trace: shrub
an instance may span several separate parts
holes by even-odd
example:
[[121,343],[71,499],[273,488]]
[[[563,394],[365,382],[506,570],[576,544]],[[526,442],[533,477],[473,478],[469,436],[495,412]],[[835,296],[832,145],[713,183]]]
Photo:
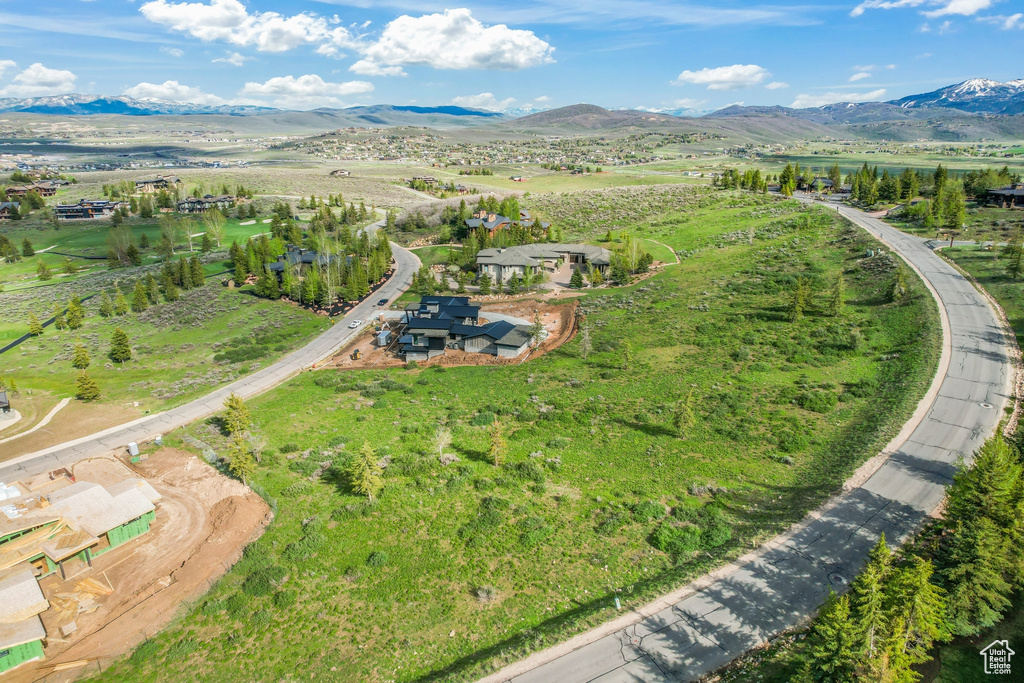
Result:
[[273,600],[274,606],[280,609],[285,609],[290,607],[296,603],[297,597],[296,591],[290,590],[283,591],[280,591],[274,594]]
[[279,566],[273,565],[257,570],[248,576],[242,585],[242,591],[249,595],[256,596],[268,595],[273,591],[274,585],[280,581],[286,575],[286,570]]
[[527,481],[532,481],[538,483],[542,483],[545,479],[545,475],[543,471],[536,463],[527,461],[511,463],[504,465],[504,469],[512,476],[517,479]]
[[406,365],[406,369],[409,370],[414,370],[418,368],[419,366],[417,362],[415,361],[408,361]]
[[571,443],[571,439],[563,436],[556,436],[547,443],[548,447],[554,449],[558,449],[563,448],[567,446]]
[[730,540],[732,535],[730,526],[719,508],[709,505],[700,511],[701,541],[702,546],[709,549],[718,547]]
[[536,546],[554,532],[550,527],[543,526],[538,528],[532,529],[522,534],[519,539],[521,546],[528,548]]
[[688,524],[680,526],[673,522],[663,522],[651,536],[651,544],[656,548],[664,552],[675,555],[688,555],[699,549],[701,541],[701,532],[699,527]]
[[622,512],[612,512],[603,516],[598,523],[595,530],[598,534],[607,536],[615,534],[628,520],[627,515]]
[[797,398],[797,402],[800,407],[809,411],[825,414],[834,410],[838,402],[838,398],[835,393],[826,391],[817,391],[813,392],[803,392]]
[[801,451],[807,448],[809,444],[809,440],[805,435],[799,434],[789,430],[784,430],[777,434],[777,443],[779,450],[785,453],[792,453]]
[[248,613],[250,609],[251,599],[242,593],[235,593],[226,600],[225,607],[229,615],[237,619]]
[[859,398],[874,396],[878,388],[878,381],[874,378],[866,378],[848,387],[847,391],[850,395]]
[[641,523],[645,523],[657,519],[661,519],[665,514],[664,506],[660,503],[648,500],[640,503],[633,507],[633,512],[634,518]]
[[386,552],[380,551],[375,551],[368,556],[367,565],[374,567],[381,567],[386,565],[389,560],[389,556]]
[[469,423],[474,426],[486,426],[490,425],[494,422],[495,416],[493,412],[479,412]]
[[535,409],[531,407],[524,407],[517,413],[517,420],[521,422],[534,422],[538,420],[541,414]]
[[130,660],[133,664],[138,664],[154,658],[159,650],[159,646],[158,642],[152,639],[147,639],[138,645],[132,653]]

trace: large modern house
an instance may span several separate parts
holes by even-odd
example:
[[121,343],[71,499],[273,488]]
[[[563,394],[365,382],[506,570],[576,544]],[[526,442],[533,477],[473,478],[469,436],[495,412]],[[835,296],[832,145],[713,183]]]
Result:
[[515,275],[522,277],[528,269],[554,271],[564,263],[568,263],[572,269],[593,268],[605,273],[611,264],[611,253],[605,248],[590,245],[570,244],[535,243],[526,245],[484,249],[477,253],[477,269],[479,275],[488,275],[495,281],[506,282]]
[[50,608],[37,580],[58,573],[63,580],[92,566],[93,559],[149,531],[155,516],[155,503],[162,497],[150,484],[140,479],[130,479],[105,486],[85,481],[74,482],[65,478],[51,480],[44,474],[37,488],[34,483],[8,486],[0,484],[0,639],[0,673],[25,663],[42,659],[46,631],[39,615]]
[[529,326],[516,324],[503,320],[480,324],[479,307],[471,305],[468,297],[454,297],[424,296],[420,302],[407,305],[403,319],[404,329],[398,341],[400,352],[406,361],[424,361],[444,354],[449,348],[478,353],[485,353],[501,357],[516,357],[528,348],[532,337],[532,331]]
[[481,227],[487,230],[492,238],[498,231],[509,229],[515,224],[527,229],[537,227],[546,232],[551,223],[533,219],[529,212],[525,210],[520,210],[520,216],[516,219],[485,211],[476,211],[472,217],[465,220],[465,225],[473,231]]
[[67,184],[67,181],[57,181],[49,180],[34,183],[30,185],[20,185],[10,186],[6,188],[6,192],[9,197],[23,197],[33,191],[43,197],[55,196],[59,186]]
[[1012,208],[1020,206],[1024,206],[1024,183],[1014,183],[1007,187],[988,190],[986,199],[989,203],[997,205],[1003,208]]
[[234,206],[237,201],[236,197],[228,195],[222,195],[218,196],[210,195],[206,195],[200,198],[192,197],[186,198],[177,202],[176,208],[179,213],[192,214],[198,214],[203,213],[213,208],[221,210],[225,210]]
[[177,184],[181,181],[177,176],[166,175],[135,181],[135,189],[136,193],[152,193],[157,192],[162,189],[167,189],[172,186]]
[[294,266],[298,266],[299,274],[304,274],[305,270],[314,263],[324,267],[334,260],[336,261],[339,257],[335,255],[329,257],[319,254],[315,251],[288,244],[284,254],[279,255],[277,261],[267,264],[267,269],[276,276],[279,282],[283,279],[284,272]]
[[20,211],[20,203],[7,201],[8,202],[0,202],[0,220],[4,220],[11,219],[14,215],[14,213]]
[[123,206],[123,202],[104,200],[90,200],[82,199],[76,204],[57,204],[54,209],[55,216],[59,220],[75,220],[98,219],[111,216],[115,211]]

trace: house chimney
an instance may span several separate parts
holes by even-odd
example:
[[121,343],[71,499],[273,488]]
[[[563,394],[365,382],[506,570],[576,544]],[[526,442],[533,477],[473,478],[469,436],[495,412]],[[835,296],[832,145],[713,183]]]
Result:
[[496,214],[492,214],[494,213],[488,215],[488,221],[491,222],[492,222],[496,220]]

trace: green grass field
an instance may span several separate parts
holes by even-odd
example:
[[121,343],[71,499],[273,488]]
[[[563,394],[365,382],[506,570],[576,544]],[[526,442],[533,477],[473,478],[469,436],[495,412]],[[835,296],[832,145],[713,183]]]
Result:
[[[109,681],[280,679],[295,675],[342,680],[467,680],[612,617],[614,595],[633,608],[749,550],[803,516],[894,434],[926,389],[938,357],[938,325],[933,303],[918,282],[905,304],[886,303],[891,261],[863,256],[869,239],[831,214],[811,212],[794,203],[705,192],[635,228],[686,254],[683,262],[634,287],[585,293],[581,300],[594,350],[583,359],[580,339],[522,366],[306,373],[250,405],[272,442],[254,479],[277,506],[276,520],[226,577],[170,627],[102,674]],[[347,461],[367,441],[388,461],[383,491],[373,504],[352,493],[344,473]],[[650,544],[653,532],[676,525],[702,530],[701,552],[664,553]],[[785,304],[798,272],[813,284],[813,302],[804,318],[790,323]],[[823,315],[827,288],[841,267],[847,273],[847,307],[838,319]],[[431,444],[435,428],[449,426],[458,463],[442,466]],[[202,423],[170,436],[173,445],[189,434],[222,451],[226,442],[213,424]],[[488,458],[489,430],[499,420],[509,445],[498,468]],[[681,436],[672,424],[677,405],[690,394],[696,422]]]
[[[59,331],[47,326],[43,335],[27,341],[0,356],[1,375],[12,376],[21,390],[43,391],[59,397],[74,395],[78,371],[71,367],[71,353],[77,341],[86,346],[92,362],[88,371],[102,389],[102,402],[119,403],[139,401],[141,410],[159,410],[178,405],[252,372],[296,348],[329,325],[327,319],[284,303],[261,300],[244,291],[223,288],[217,281],[185,293],[178,302],[157,304],[140,314],[131,313],[122,317],[103,318],[98,315],[99,297],[83,303],[86,312],[85,325],[77,331]],[[66,304],[72,285],[2,294],[4,305],[0,310],[0,346],[28,332],[28,312],[34,312],[41,321],[49,317],[56,301]],[[130,336],[134,359],[124,364],[112,363],[107,357],[114,328],[119,326]],[[112,283],[105,280],[90,289],[85,281],[72,286],[78,291],[114,290]],[[132,279],[120,285],[129,298]]]
[[[105,257],[107,252],[107,236],[111,228],[110,221],[72,222],[55,229],[48,222],[5,222],[0,231],[20,249],[23,239],[28,238],[37,252],[35,256],[24,258],[14,264],[0,263],[0,280],[8,292],[30,286],[45,286],[68,278],[62,275],[61,270],[65,257],[54,252],[90,257]],[[230,217],[225,224],[225,237],[221,248],[226,248],[234,239],[241,243],[253,236],[270,230],[260,217],[254,224],[240,225],[254,219],[242,220]],[[160,228],[156,222],[145,222],[139,219],[132,219],[129,224],[137,242],[145,234],[152,246],[141,252],[144,266],[157,263],[159,258],[153,248],[160,240]],[[81,269],[75,277],[106,270],[106,262],[73,257],[74,264]],[[54,272],[54,279],[47,282],[37,280],[37,270],[40,259]],[[183,240],[178,244],[179,251],[188,252],[187,242]],[[193,240],[193,248],[198,253],[202,237]],[[198,232],[203,232],[202,224],[199,220]],[[41,252],[44,248],[52,251]]]

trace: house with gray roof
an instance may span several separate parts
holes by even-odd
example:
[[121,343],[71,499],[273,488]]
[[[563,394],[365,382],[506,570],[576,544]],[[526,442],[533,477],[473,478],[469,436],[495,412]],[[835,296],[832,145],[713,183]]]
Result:
[[398,341],[400,352],[407,361],[424,361],[444,354],[447,349],[455,349],[477,353],[486,353],[502,357],[516,357],[528,348],[532,338],[532,329],[526,325],[518,325],[505,321],[486,322],[480,325],[479,307],[471,305],[468,297],[450,297],[424,296],[418,304],[411,304],[406,307],[404,318],[404,329]]
[[477,270],[479,275],[487,274],[494,281],[506,282],[515,275],[522,277],[526,274],[527,269],[555,271],[563,264],[568,263],[572,269],[598,269],[605,274],[610,266],[611,254],[607,249],[591,245],[548,243],[535,243],[509,247],[484,249],[477,253]]

